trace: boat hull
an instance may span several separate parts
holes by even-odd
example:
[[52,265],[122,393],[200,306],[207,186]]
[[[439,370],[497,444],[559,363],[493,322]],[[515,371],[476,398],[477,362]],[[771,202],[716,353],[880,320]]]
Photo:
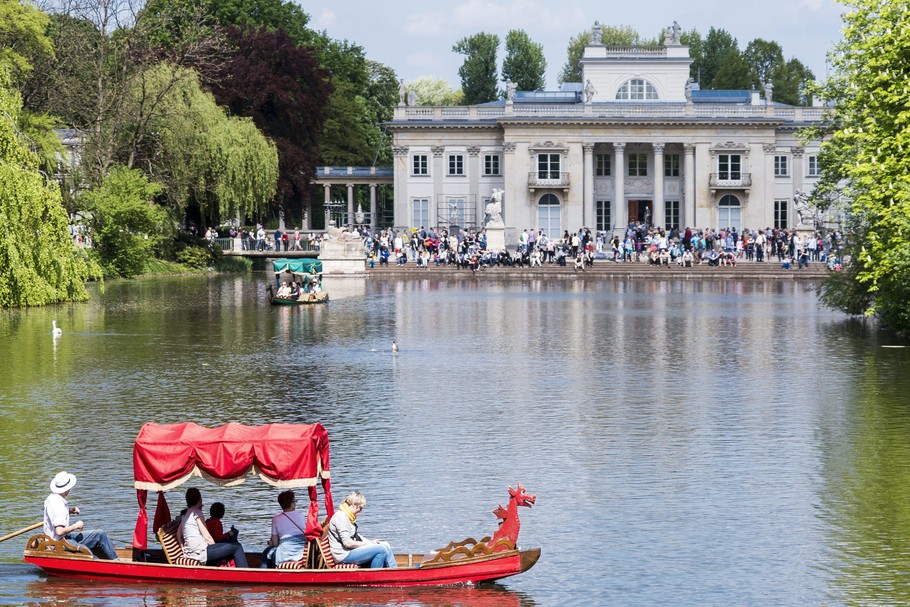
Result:
[[324,303],[328,301],[328,293],[323,291],[317,294],[305,294],[300,297],[300,299],[294,300],[275,297],[269,300],[272,305],[286,306],[308,305]]
[[514,550],[478,558],[470,558],[444,564],[390,569],[300,569],[296,570],[190,566],[138,562],[121,559],[117,561],[26,553],[25,561],[41,568],[50,575],[70,578],[127,582],[187,582],[237,585],[306,586],[333,586],[402,587],[474,584],[493,581],[521,573],[534,565],[540,557],[540,547],[526,550]]

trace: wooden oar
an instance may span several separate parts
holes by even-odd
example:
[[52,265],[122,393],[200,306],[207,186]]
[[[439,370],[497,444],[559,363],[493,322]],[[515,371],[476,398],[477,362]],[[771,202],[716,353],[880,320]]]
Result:
[[10,539],[19,535],[43,526],[43,521],[29,526],[14,532],[6,535],[0,538],[0,542]]

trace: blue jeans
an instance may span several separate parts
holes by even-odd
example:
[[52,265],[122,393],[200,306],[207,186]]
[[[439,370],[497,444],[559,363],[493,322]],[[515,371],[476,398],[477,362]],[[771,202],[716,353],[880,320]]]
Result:
[[237,567],[247,568],[248,566],[242,545],[238,543],[226,542],[221,542],[207,546],[206,552],[206,562],[210,565],[217,565],[224,561],[233,559]]
[[83,546],[89,549],[98,548],[103,555],[103,559],[114,560],[118,558],[113,545],[103,530],[93,530],[85,533],[71,533],[64,536],[69,542]]
[[371,568],[396,568],[397,564],[391,549],[387,544],[375,544],[352,549],[348,554],[341,562],[347,564],[364,564],[369,563]]

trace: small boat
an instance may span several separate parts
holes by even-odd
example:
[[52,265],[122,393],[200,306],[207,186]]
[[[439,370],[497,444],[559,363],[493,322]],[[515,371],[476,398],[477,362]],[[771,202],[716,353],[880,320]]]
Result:
[[[315,304],[328,302],[329,297],[328,292],[323,289],[322,282],[322,262],[315,258],[298,258],[296,259],[279,259],[273,260],[273,270],[275,274],[275,286],[269,285],[267,289],[267,297],[270,304],[288,306]],[[278,296],[283,282],[289,285],[295,281],[300,289],[299,295],[295,297]]]
[[[442,586],[488,582],[519,574],[531,568],[540,559],[540,548],[521,549],[517,545],[519,527],[518,509],[533,506],[537,499],[520,486],[509,488],[509,503],[492,511],[501,522],[492,536],[454,541],[434,551],[414,553],[395,553],[398,568],[366,568],[335,562],[328,547],[328,535],[321,522],[334,514],[330,477],[328,433],[322,425],[275,424],[253,427],[233,423],[211,429],[188,423],[167,425],[145,424],[138,435],[133,448],[134,481],[139,507],[132,548],[118,550],[118,560],[97,559],[86,549],[39,533],[28,540],[23,558],[51,575],[70,578],[124,582],[182,582],[293,587],[324,586],[364,586],[387,587]],[[260,553],[247,552],[248,568],[205,566],[183,556],[165,495],[197,475],[223,485],[236,485],[252,475],[277,488],[306,488],[310,499],[306,527],[307,547],[302,560],[281,564],[276,569],[260,568]],[[149,490],[158,492],[153,529],[162,547],[148,547],[148,522],[147,500]],[[316,487],[321,485],[326,517],[322,519]]]

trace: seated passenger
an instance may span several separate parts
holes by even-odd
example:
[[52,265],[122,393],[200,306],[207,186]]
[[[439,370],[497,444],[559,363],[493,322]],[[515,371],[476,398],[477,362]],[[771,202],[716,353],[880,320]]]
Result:
[[236,567],[244,568],[248,566],[242,545],[238,543],[222,542],[216,543],[207,529],[202,511],[203,502],[198,488],[193,487],[187,490],[186,495],[187,510],[183,515],[177,530],[177,540],[182,547],[184,556],[196,560],[201,564],[217,566],[233,558]]
[[299,299],[301,292],[300,286],[298,285],[296,281],[293,281],[291,285],[290,292],[290,299],[295,301]]
[[719,266],[719,255],[717,250],[712,250],[707,257],[709,266]]
[[277,292],[276,297],[285,299],[289,298],[291,294],[291,290],[289,285],[288,285],[287,281],[283,281],[281,286]]
[[377,540],[369,540],[359,534],[356,519],[363,510],[366,504],[366,498],[359,492],[353,492],[346,497],[329,522],[328,537],[332,555],[338,563],[347,564],[368,564],[372,568],[393,568],[398,566],[388,543]]
[[226,532],[223,530],[222,519],[225,513],[225,507],[223,503],[219,502],[214,502],[210,508],[210,517],[205,521],[206,527],[211,535],[215,542],[237,542],[238,530],[233,526]]
[[305,532],[306,526],[306,513],[296,511],[296,501],[294,491],[286,490],[278,495],[278,502],[282,510],[280,514],[273,517],[271,527],[271,534],[268,545],[275,548],[274,560],[276,564],[289,561],[298,561],[302,559],[307,543]]

